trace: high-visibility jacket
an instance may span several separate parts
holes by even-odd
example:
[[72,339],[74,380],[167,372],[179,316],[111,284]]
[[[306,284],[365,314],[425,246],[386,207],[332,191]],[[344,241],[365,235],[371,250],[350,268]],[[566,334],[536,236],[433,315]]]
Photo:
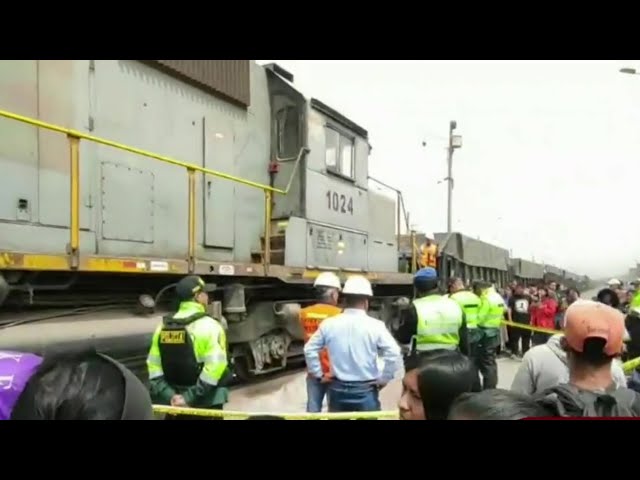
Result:
[[[304,332],[304,344],[312,337],[319,327],[321,322],[325,319],[337,315],[343,311],[340,308],[329,304],[318,303],[301,309],[300,314],[300,319]],[[326,376],[331,374],[329,355],[326,348],[320,352],[320,359],[323,372]]]
[[434,243],[427,247],[426,243],[420,246],[420,256],[419,263],[422,268],[426,267],[430,267],[437,268],[437,247]]
[[636,308],[640,307],[640,290],[633,292],[633,294],[630,303],[629,308]]
[[[201,382],[208,387],[217,387],[221,380],[228,372],[227,345],[226,334],[220,323],[206,314],[204,306],[196,302],[188,301],[181,303],[178,312],[163,319],[163,323],[155,330],[147,360],[147,364],[150,382],[162,377],[178,393],[182,393]],[[200,406],[210,406],[225,402],[213,398],[199,401]],[[189,404],[189,400],[185,395],[185,400]]]
[[478,326],[478,315],[482,299],[472,292],[463,290],[450,294],[450,298],[455,301],[462,309],[465,314],[467,329],[476,329]]
[[459,331],[463,323],[463,313],[461,308],[453,299],[436,294],[414,299],[413,304],[417,314],[417,330],[415,338],[415,350],[424,351],[436,349],[457,349],[460,342]]
[[499,329],[504,318],[505,306],[504,299],[492,287],[484,291],[481,296],[481,302],[478,314],[478,326],[487,329],[492,328]]

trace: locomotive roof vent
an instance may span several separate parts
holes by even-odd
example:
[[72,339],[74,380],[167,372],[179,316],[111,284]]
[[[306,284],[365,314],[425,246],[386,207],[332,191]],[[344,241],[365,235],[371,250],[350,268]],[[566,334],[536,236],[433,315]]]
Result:
[[294,81],[294,77],[291,73],[275,63],[264,64],[262,67],[271,71],[291,83],[295,82]]

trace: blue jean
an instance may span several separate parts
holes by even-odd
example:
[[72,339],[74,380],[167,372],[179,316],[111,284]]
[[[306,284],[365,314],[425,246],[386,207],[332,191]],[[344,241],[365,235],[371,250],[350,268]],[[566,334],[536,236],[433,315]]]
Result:
[[323,401],[328,391],[328,383],[321,383],[317,378],[313,377],[307,376],[306,382],[307,390],[307,412],[312,413],[317,413],[322,411],[322,407]]
[[344,382],[337,380],[333,380],[329,385],[329,412],[350,412],[373,411],[379,411],[381,407],[379,399],[379,389],[373,382]]

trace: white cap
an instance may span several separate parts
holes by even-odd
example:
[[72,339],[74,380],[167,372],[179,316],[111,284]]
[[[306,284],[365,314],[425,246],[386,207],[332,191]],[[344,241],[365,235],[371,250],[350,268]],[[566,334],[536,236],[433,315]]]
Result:
[[617,285],[621,285],[621,284],[620,280],[616,279],[617,278],[613,278],[609,280],[608,283],[609,286]]
[[341,285],[339,277],[335,274],[331,272],[321,272],[316,278],[314,282],[314,287],[326,287],[335,288],[339,290],[341,289]]
[[373,293],[371,285],[368,279],[363,276],[359,275],[353,275],[348,278],[345,283],[343,291],[343,294],[348,294],[366,296],[372,297]]

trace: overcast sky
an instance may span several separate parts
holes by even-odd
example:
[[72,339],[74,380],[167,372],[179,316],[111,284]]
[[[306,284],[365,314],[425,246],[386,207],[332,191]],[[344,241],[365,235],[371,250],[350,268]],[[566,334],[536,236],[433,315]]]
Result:
[[449,120],[456,120],[465,145],[454,154],[453,229],[512,250],[513,255],[544,262],[593,276],[605,276],[625,272],[640,255],[640,223],[636,218],[635,194],[640,188],[640,77],[618,73],[620,66],[640,67],[640,61],[310,61],[274,60],[295,75],[294,85],[306,95],[318,98],[368,130],[373,150],[370,159],[370,174],[402,189],[415,228],[428,233],[446,231],[446,183],[436,184],[446,176],[446,148]]

